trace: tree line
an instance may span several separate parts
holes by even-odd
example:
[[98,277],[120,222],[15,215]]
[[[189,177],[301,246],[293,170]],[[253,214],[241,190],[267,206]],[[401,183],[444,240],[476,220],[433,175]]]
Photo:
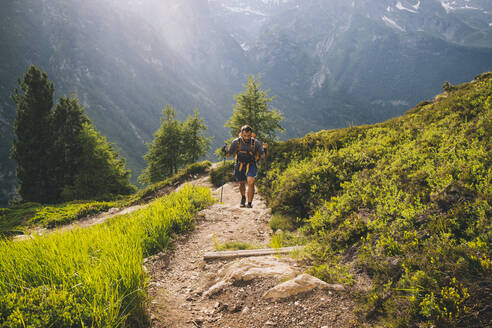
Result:
[[[11,154],[16,163],[16,173],[19,186],[18,191],[23,201],[50,203],[80,199],[98,199],[134,193],[137,188],[129,182],[130,172],[126,167],[125,161],[109,142],[96,130],[75,95],[71,97],[61,97],[55,106],[53,97],[54,87],[47,74],[32,64],[19,82],[19,88],[14,89],[12,97],[17,107],[14,129],[15,136]],[[144,184],[159,182],[171,176],[184,166],[195,162],[206,154],[210,147],[212,138],[204,135],[207,128],[197,110],[183,121],[176,119],[176,109],[168,105],[163,109],[160,128],[155,132],[153,141],[147,144],[148,152],[143,156],[148,165],[139,177],[139,181]],[[236,136],[242,125],[248,124],[252,126],[258,138],[267,142],[276,140],[276,131],[283,131],[279,123],[284,117],[276,110],[269,110],[268,105],[273,99],[267,97],[267,92],[260,89],[260,75],[257,82],[251,75],[244,92],[235,96],[237,102],[232,115],[225,126],[230,128],[232,137]]]

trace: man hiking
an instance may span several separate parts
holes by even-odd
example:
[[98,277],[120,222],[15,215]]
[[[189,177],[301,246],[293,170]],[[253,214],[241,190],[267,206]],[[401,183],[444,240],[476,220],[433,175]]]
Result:
[[247,193],[248,202],[247,207],[252,209],[252,203],[254,195],[255,189],[254,185],[258,170],[257,163],[260,157],[264,159],[266,155],[267,143],[262,144],[256,139],[252,137],[252,128],[246,125],[241,128],[240,136],[232,142],[227,150],[225,145],[222,150],[228,156],[235,155],[236,159],[234,168],[236,180],[239,182],[239,188],[241,195],[240,207],[246,207],[246,182],[248,185],[248,195]]

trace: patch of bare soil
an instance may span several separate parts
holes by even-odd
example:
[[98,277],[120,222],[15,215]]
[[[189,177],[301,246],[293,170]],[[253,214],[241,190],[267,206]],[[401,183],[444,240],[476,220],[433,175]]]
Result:
[[[256,244],[263,247],[269,242],[271,230],[268,225],[271,216],[262,199],[256,194],[252,209],[239,208],[240,195],[236,184],[231,183],[224,185],[223,196],[223,203],[217,203],[199,214],[195,229],[187,235],[178,237],[173,250],[161,253],[145,260],[145,265],[151,277],[148,292],[150,299],[149,309],[151,322],[151,327],[160,328],[213,327],[230,328],[243,327],[350,327],[355,317],[353,313],[355,305],[346,291],[340,291],[321,289],[276,301],[263,299],[263,294],[269,289],[280,283],[279,279],[266,278],[235,282],[210,296],[204,294],[216,281],[219,271],[233,260],[216,260],[208,262],[203,262],[203,256],[206,252],[215,251],[214,235],[219,243],[230,241],[241,241]],[[193,183],[212,187],[204,178]],[[214,197],[220,198],[220,188],[213,191]]]

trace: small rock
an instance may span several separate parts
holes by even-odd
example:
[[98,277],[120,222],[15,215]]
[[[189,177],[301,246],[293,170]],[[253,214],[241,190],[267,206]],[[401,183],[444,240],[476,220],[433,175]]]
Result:
[[295,278],[280,284],[272,288],[266,292],[263,296],[263,298],[270,299],[280,299],[306,292],[308,292],[316,288],[340,290],[344,290],[344,286],[339,284],[328,284],[324,282],[319,279],[307,274],[301,274]]
[[228,309],[230,313],[236,313],[241,311],[242,309],[242,305],[240,304],[236,304],[232,306]]
[[221,305],[220,302],[216,302],[214,306],[215,309],[218,309],[220,306]]
[[327,326],[323,326],[320,328],[330,328]]
[[277,324],[274,322],[270,321],[266,321],[265,324],[267,326],[274,326]]
[[299,306],[300,302],[299,304],[299,301],[295,301],[294,304],[294,305]]
[[246,308],[245,306],[241,312],[243,313],[241,314],[247,314],[251,311],[250,310],[246,305]]

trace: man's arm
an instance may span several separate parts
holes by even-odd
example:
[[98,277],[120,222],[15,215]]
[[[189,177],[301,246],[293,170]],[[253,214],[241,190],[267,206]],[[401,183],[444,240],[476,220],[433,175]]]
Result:
[[237,145],[238,143],[236,138],[226,150],[226,156],[229,157],[236,153],[237,147]]

